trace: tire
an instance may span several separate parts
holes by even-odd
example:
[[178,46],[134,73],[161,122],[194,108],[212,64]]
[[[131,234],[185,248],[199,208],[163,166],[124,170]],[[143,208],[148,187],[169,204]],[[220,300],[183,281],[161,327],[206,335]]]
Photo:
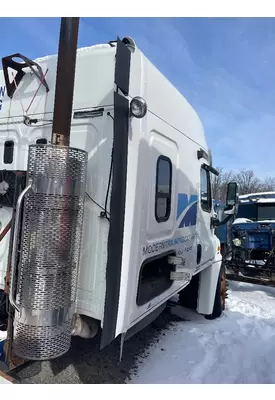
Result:
[[205,314],[205,318],[209,320],[213,320],[220,317],[222,313],[225,309],[225,304],[227,295],[226,294],[227,286],[225,270],[225,267],[222,263],[221,267],[217,284],[216,293],[214,301],[213,311],[212,314],[206,315]]
[[179,300],[178,304],[183,307],[190,308],[188,309],[196,310],[197,306],[198,295],[199,279],[199,274],[198,274],[194,276],[193,277],[191,281],[186,288],[183,289],[179,294]]

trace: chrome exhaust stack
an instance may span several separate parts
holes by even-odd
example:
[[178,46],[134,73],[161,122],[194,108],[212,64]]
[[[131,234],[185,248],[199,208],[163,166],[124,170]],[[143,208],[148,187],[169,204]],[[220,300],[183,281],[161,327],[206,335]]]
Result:
[[[73,315],[75,310],[75,305],[83,220],[87,162],[87,153],[82,150],[63,146],[47,145],[31,145],[29,149],[29,153],[26,189],[21,194],[18,200],[16,212],[10,291],[9,296],[10,302],[15,309],[13,347],[14,353],[19,357],[29,360],[46,360],[56,358],[67,352],[70,348]],[[20,258],[18,251],[20,247]]]
[[87,164],[87,153],[82,150],[70,147],[70,135],[79,21],[79,17],[65,18],[61,19],[52,133],[52,145],[30,145],[29,151],[26,188],[19,196],[16,208],[12,249],[11,274],[9,293],[10,303],[15,311],[14,317],[12,349],[16,356],[28,360],[47,360],[59,357],[70,349],[72,326],[77,325],[72,331],[87,335],[83,323],[73,321],[75,306],[83,220]]

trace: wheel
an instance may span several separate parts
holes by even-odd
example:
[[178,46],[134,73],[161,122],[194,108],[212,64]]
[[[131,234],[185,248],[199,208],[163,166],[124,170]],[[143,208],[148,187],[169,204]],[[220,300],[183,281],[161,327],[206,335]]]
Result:
[[196,310],[197,306],[198,293],[199,281],[199,274],[198,274],[194,276],[193,277],[191,281],[186,288],[183,289],[179,294],[179,305],[191,309]]
[[225,308],[225,304],[227,296],[227,283],[226,279],[225,266],[222,264],[217,284],[216,292],[212,314],[206,315],[205,316],[206,319],[211,320],[215,319],[220,317]]

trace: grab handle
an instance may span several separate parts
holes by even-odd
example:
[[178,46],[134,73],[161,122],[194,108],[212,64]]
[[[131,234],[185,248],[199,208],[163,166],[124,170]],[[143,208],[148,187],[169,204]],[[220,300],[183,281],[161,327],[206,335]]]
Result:
[[20,224],[21,208],[23,201],[24,196],[28,193],[31,188],[31,184],[30,184],[21,192],[18,198],[16,206],[15,218],[14,227],[14,236],[12,252],[11,267],[10,287],[9,294],[9,299],[10,303],[14,309],[18,312],[21,311],[19,307],[16,303],[16,295],[14,295],[15,289],[15,277],[16,265],[18,249],[18,239]]

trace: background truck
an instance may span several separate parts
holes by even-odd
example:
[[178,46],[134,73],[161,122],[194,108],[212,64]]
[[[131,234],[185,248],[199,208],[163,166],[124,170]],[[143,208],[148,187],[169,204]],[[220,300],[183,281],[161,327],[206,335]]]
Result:
[[[267,192],[263,193],[255,193],[239,196],[238,205],[235,217],[230,226],[228,225],[216,228],[216,234],[224,245],[223,256],[228,278],[233,280],[237,280],[268,285],[274,285],[275,279],[275,192]],[[220,209],[224,208],[224,204],[220,204]]]

